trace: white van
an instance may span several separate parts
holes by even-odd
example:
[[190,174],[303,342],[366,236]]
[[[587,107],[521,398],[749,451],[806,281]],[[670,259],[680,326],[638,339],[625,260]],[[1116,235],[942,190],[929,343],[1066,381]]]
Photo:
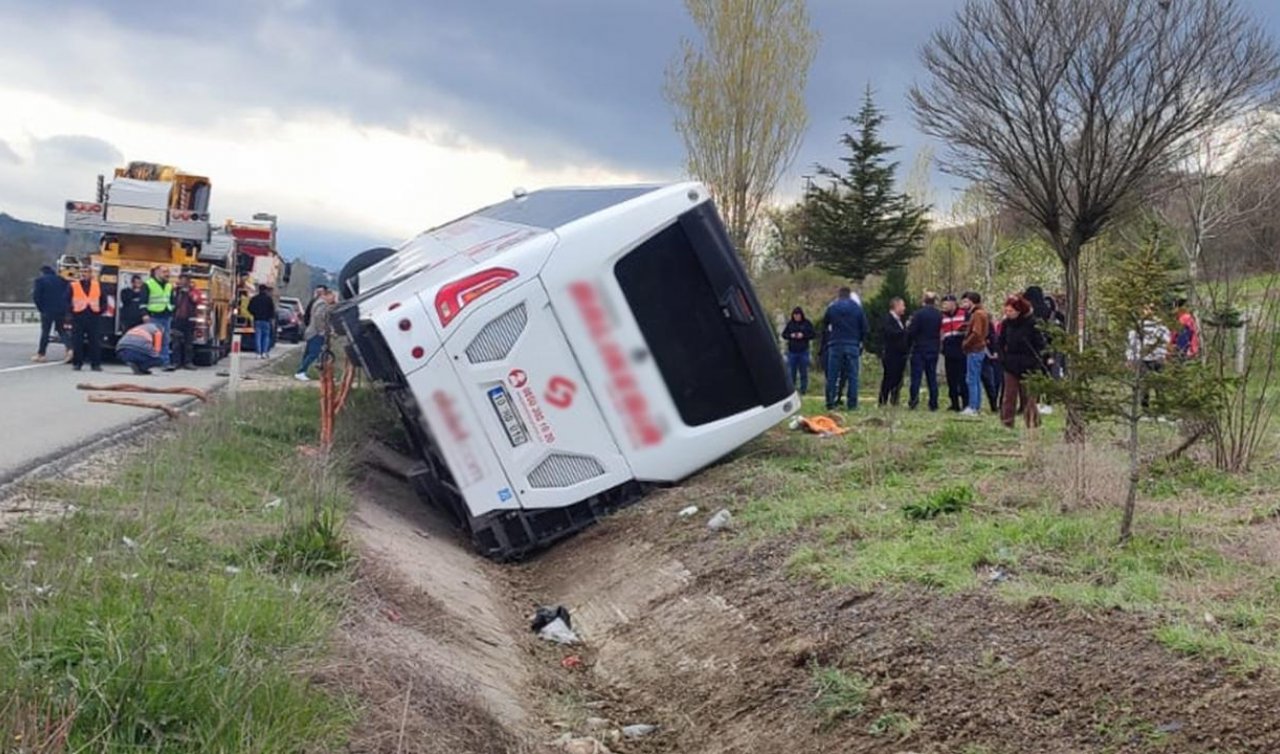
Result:
[[800,405],[779,356],[776,337],[704,186],[694,182],[672,185],[552,189],[523,194],[423,233],[359,272],[347,289],[360,291],[331,317],[351,342],[352,355],[388,392],[423,463],[414,481],[426,499],[447,509],[468,529],[482,554],[511,559],[581,529],[603,514],[638,499],[646,485],[676,482],[727,454],[796,411]]

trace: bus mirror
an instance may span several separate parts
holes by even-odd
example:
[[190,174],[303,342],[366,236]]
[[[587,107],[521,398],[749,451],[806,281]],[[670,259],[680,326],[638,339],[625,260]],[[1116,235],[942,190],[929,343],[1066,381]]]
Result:
[[288,263],[285,263],[283,273],[282,279],[284,284],[287,285],[290,281],[292,270],[292,262]]

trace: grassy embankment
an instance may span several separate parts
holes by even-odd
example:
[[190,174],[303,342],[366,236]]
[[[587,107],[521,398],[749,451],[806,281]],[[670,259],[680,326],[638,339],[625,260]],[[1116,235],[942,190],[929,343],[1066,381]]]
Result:
[[[1086,495],[1073,505],[1073,456],[1063,443],[1061,417],[1050,417],[1038,436],[1004,430],[991,414],[969,421],[950,414],[878,409],[866,396],[878,375],[864,371],[863,409],[849,417],[854,431],[842,438],[820,439],[775,429],[724,467],[741,502],[741,516],[751,537],[786,537],[795,543],[789,567],[797,577],[813,577],[831,585],[864,588],[928,588],[948,594],[985,588],[1013,602],[1045,596],[1088,609],[1117,607],[1158,617],[1157,639],[1180,653],[1227,658],[1239,669],[1280,668],[1280,559],[1266,557],[1263,535],[1280,523],[1280,467],[1270,463],[1248,475],[1228,476],[1192,459],[1169,463],[1157,459],[1143,487],[1133,542],[1118,546],[1119,506],[1126,481],[1123,453],[1098,426],[1086,458]],[[1143,425],[1154,450],[1167,450],[1178,442],[1171,426]],[[807,397],[805,414],[821,414],[821,401]]]
[[27,493],[75,505],[74,512],[56,520],[34,521],[0,537],[0,630],[6,638],[0,650],[0,750],[271,752],[329,750],[340,746],[357,711],[354,703],[309,682],[308,673],[341,613],[350,583],[349,557],[340,527],[350,503],[348,488],[352,464],[340,457],[327,465],[298,452],[297,446],[315,442],[317,427],[316,393],[307,389],[244,394],[237,403],[214,404],[203,416],[157,436],[104,482],[49,481],[29,483]]

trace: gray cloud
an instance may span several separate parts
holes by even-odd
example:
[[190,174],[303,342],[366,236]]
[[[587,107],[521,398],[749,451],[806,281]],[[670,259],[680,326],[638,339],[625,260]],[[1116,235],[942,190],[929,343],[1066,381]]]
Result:
[[54,166],[91,164],[98,165],[116,165],[123,162],[123,154],[115,146],[99,138],[83,135],[60,135],[34,141],[35,163],[45,166]]
[[[174,4],[159,0],[120,0],[107,5],[79,0],[46,0],[39,4],[0,0],[0,20],[27,22],[5,40],[28,63],[0,65],[0,79],[86,102],[109,113],[146,111],[156,121],[209,124],[225,115],[264,110],[287,116],[333,113],[361,123],[407,131],[424,120],[438,125],[432,138],[440,144],[482,143],[541,166],[587,161],[664,176],[681,171],[682,148],[661,95],[663,72],[683,36],[693,31],[680,2],[645,0],[544,0],[519,4],[504,0],[384,0],[359,4],[345,0],[229,0],[217,3]],[[932,31],[949,22],[962,0],[810,0],[811,16],[822,39],[808,87],[811,126],[790,180],[838,157],[842,117],[856,110],[864,86],[870,82],[889,118],[884,137],[900,146],[904,166],[927,141],[916,129],[906,105],[906,91],[921,73],[916,56]],[[1280,13],[1272,0],[1245,0],[1272,30],[1280,31]]]

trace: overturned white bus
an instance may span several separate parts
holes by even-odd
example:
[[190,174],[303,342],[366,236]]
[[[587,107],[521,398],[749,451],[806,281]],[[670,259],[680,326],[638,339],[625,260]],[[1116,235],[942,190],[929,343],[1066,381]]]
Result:
[[800,405],[782,365],[774,334],[705,188],[695,182],[675,185],[553,189],[523,194],[423,233],[397,249],[362,255],[359,272],[346,271],[346,300],[332,318],[349,339],[351,355],[388,392],[423,463],[413,477],[421,495],[455,515],[485,556],[513,559],[591,524],[599,516],[637,499],[647,485],[676,482],[730,452],[793,413]]

